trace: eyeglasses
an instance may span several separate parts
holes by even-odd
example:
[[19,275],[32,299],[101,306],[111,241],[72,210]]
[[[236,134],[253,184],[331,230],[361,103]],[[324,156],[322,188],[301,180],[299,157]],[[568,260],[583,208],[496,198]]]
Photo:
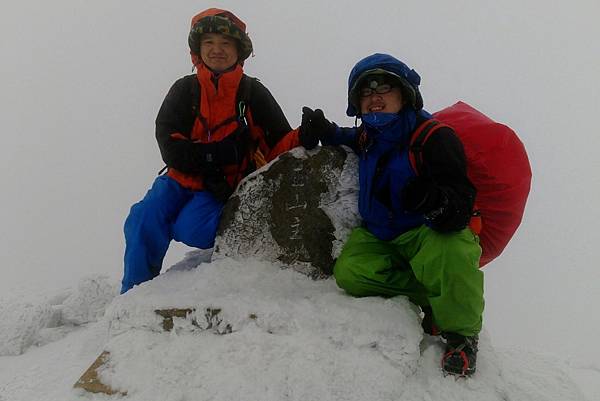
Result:
[[374,94],[385,94],[390,92],[394,87],[393,85],[385,83],[384,83],[374,86],[376,85],[371,85],[368,87],[364,87],[360,89],[359,93],[360,97],[368,97]]

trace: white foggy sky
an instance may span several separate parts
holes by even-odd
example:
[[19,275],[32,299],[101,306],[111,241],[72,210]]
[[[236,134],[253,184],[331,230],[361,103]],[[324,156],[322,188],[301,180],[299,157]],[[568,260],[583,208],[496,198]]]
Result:
[[[597,0],[565,2],[551,1],[323,1],[220,1],[207,3],[188,1],[27,1],[3,6],[0,22],[0,97],[2,137],[1,155],[0,260],[0,295],[9,295],[21,289],[50,290],[70,285],[86,275],[99,272],[120,279],[123,247],[122,225],[130,206],[144,195],[162,165],[154,137],[154,120],[165,93],[176,79],[191,72],[186,37],[191,15],[213,5],[230,9],[246,22],[257,54],[246,62],[246,73],[260,78],[276,97],[293,126],[298,126],[303,104],[323,108],[327,116],[341,124],[354,124],[344,115],[347,74],[357,60],[374,52],[389,52],[420,72],[426,108],[433,111],[462,99],[492,117],[513,127],[527,146],[534,174],[533,187],[523,224],[504,254],[486,268],[486,325],[495,344],[521,346],[592,359],[600,357],[596,336],[600,328],[596,305],[600,300],[600,266],[595,253],[598,241],[600,164],[596,155],[600,142],[595,120],[600,110],[600,30],[596,20],[600,10]],[[166,264],[175,262],[186,248],[175,247]],[[559,310],[569,315],[568,321],[556,321]],[[574,327],[581,328],[576,336],[570,337]]]

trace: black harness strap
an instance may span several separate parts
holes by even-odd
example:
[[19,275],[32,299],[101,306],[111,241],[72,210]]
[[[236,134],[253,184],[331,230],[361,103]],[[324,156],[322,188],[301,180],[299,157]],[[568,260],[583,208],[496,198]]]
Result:
[[417,175],[421,174],[422,170],[423,162],[423,157],[422,153],[423,147],[426,141],[431,134],[437,129],[443,126],[439,121],[433,120],[432,119],[423,123],[423,125],[415,132],[415,136],[411,140],[410,148],[411,158],[411,163]]
[[[219,152],[220,162],[225,165],[228,164],[235,164],[239,166],[243,164],[247,151],[251,144],[246,114],[248,110],[247,106],[251,97],[252,87],[257,78],[252,78],[244,74],[241,79],[236,96],[236,114],[224,120],[212,127],[209,127],[208,122],[204,116],[200,113],[200,84],[195,78],[192,87],[192,98],[193,100],[192,111],[209,134],[213,133],[222,127],[236,121],[238,122],[238,127],[232,132],[220,141],[215,144],[219,147],[221,142],[223,148],[233,150],[230,152]],[[232,149],[234,143],[240,145]],[[226,142],[230,144],[225,145]]]
[[198,81],[194,80],[191,88],[193,104],[192,105],[192,111],[208,131],[214,132],[219,128],[233,121],[238,120],[242,125],[247,125],[247,120],[246,115],[247,109],[247,105],[251,97],[253,82],[257,78],[252,78],[246,75],[243,75],[240,81],[236,98],[237,102],[236,115],[230,117],[211,128],[209,127],[206,118],[200,113],[200,86]]

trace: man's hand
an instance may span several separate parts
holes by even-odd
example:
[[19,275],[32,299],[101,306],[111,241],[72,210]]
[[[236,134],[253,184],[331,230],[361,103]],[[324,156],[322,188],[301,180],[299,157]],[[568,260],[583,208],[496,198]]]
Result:
[[319,140],[330,137],[333,133],[334,128],[331,122],[326,119],[322,110],[320,109],[313,110],[306,106],[302,108],[302,117],[300,129],[299,138],[301,145],[307,149],[310,150],[317,146]]
[[406,184],[402,191],[402,203],[406,211],[415,213],[426,214],[440,207],[442,203],[442,195],[440,190],[433,181],[421,177],[417,177]]
[[421,177],[417,177],[408,183],[402,191],[402,203],[404,208],[407,212],[420,213],[430,223],[430,227],[435,230],[442,233],[460,231],[468,225],[471,215],[471,211],[459,206],[462,204],[451,196],[452,193],[437,185],[432,180]]
[[245,154],[245,142],[231,135],[218,142],[202,143],[198,142],[194,143],[198,157],[198,162],[200,167],[205,170],[218,169],[225,165],[234,164],[240,164]]
[[221,202],[225,203],[230,197],[234,190],[228,183],[224,175],[220,169],[210,169],[203,175],[204,181],[204,185],[205,189],[211,193],[215,198]]

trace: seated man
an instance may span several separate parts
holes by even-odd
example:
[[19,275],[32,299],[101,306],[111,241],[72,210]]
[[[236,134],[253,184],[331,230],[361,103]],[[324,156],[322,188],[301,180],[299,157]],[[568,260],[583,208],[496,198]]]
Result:
[[423,110],[423,101],[418,88],[420,76],[395,57],[383,54],[374,54],[358,62],[349,75],[347,115],[362,119],[362,125],[357,128],[340,128],[326,120],[322,111],[304,108],[300,133],[301,144],[308,149],[315,147],[319,140],[324,144],[350,146],[359,156],[359,208],[364,224],[352,232],[334,267],[334,275],[338,285],[353,296],[387,296],[406,295],[426,313],[422,324],[426,332],[433,335],[438,328],[447,342],[442,364],[444,372],[465,376],[475,373],[478,334],[481,329],[484,305],[483,294],[483,274],[478,267],[481,250],[477,236],[467,227],[472,213],[476,190],[466,175],[466,160],[462,144],[450,127],[439,128],[424,144],[421,153],[422,158],[418,174],[411,165],[409,147],[412,134],[432,116]]
[[298,145],[298,135],[290,126],[280,107],[266,87],[243,73],[243,62],[252,54],[252,45],[244,23],[229,11],[211,8],[193,17],[188,39],[192,61],[198,72],[177,80],[166,96],[156,119],[156,136],[162,157],[168,170],[166,174],[158,177],[142,201],[133,205],[124,227],[126,245],[121,293],[158,275],[171,240],[179,241],[193,247],[207,249],[213,247],[220,216],[225,202],[241,179],[279,154]]

